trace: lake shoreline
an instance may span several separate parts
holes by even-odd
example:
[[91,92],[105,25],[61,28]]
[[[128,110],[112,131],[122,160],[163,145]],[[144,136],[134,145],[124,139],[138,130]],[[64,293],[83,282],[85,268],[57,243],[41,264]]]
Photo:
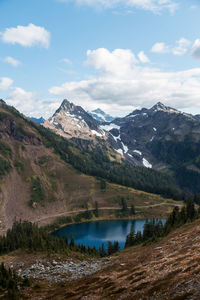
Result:
[[[89,247],[94,247],[98,250],[104,243],[106,248],[109,241],[113,243],[116,241],[119,243],[120,249],[124,249],[124,247],[127,235],[129,235],[132,225],[136,234],[139,230],[142,234],[144,226],[147,220],[146,219],[131,218],[127,219],[108,220],[103,220],[87,221],[76,224],[67,225],[61,228],[56,230],[52,233],[53,235],[64,239],[67,237],[69,243],[72,234],[74,239],[75,244],[80,244],[86,247],[91,246]],[[156,218],[158,221],[165,222],[165,219]],[[150,221],[152,218],[148,220]]]
[[[139,220],[146,219],[144,220],[153,219],[167,219],[167,216],[150,216],[148,217],[144,215],[136,213],[134,216],[126,216],[122,217],[110,216],[95,218],[94,217],[90,219],[84,219],[79,222],[73,222],[60,224],[59,227],[57,224],[55,229],[49,230],[49,233],[52,233],[67,226],[74,225],[82,224],[87,223],[105,221],[117,221]],[[52,223],[46,226],[42,226],[40,227],[49,228],[47,227],[52,226],[56,223],[54,222],[52,222]],[[73,214],[69,216],[74,216]]]

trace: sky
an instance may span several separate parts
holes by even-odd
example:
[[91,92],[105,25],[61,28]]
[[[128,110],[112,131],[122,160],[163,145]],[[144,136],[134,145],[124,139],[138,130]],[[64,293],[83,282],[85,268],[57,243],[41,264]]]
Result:
[[27,116],[31,116],[49,118],[59,106],[64,98],[90,111],[98,107],[114,116],[123,116],[138,108],[145,107],[149,108],[159,101],[165,104],[192,114],[200,114],[200,0],[28,0],[0,0],[0,98],[4,99],[7,103],[14,106]]

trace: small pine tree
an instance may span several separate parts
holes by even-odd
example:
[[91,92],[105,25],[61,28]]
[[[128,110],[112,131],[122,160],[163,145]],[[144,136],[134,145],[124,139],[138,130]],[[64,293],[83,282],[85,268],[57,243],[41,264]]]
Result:
[[127,212],[128,209],[126,201],[124,197],[122,197],[121,200],[122,212]]
[[108,243],[107,254],[110,255],[113,253],[113,246],[111,241],[108,241]]
[[113,252],[118,252],[120,248],[119,249],[119,245],[118,241],[114,241],[113,250]]
[[74,241],[74,237],[72,233],[71,232],[70,241],[70,247],[73,248],[75,244]]
[[189,200],[187,203],[186,208],[187,218],[191,220],[193,220],[195,218],[196,214],[194,203],[192,200]]
[[106,190],[107,186],[107,184],[105,180],[106,179],[100,179],[100,186],[101,190]]
[[99,215],[99,210],[98,203],[99,202],[95,201],[95,207],[94,214],[98,219]]
[[99,253],[101,257],[103,257],[107,255],[107,254],[105,250],[104,243],[102,243],[102,245],[99,249]]
[[133,204],[132,204],[130,209],[130,213],[131,215],[135,215],[135,208]]

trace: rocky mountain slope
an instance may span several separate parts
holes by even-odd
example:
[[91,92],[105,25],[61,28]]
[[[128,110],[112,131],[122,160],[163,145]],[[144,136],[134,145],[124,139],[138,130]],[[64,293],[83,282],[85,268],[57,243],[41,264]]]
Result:
[[117,118],[109,122],[100,122],[95,119],[98,114],[106,116],[101,110],[97,109],[90,117],[87,112],[71,103],[67,100],[64,100],[60,107],[50,119],[44,123],[44,126],[50,128],[60,135],[69,138],[93,139],[98,136],[108,141],[111,146],[122,156],[134,165],[157,169],[167,168],[170,165],[162,155],[158,155],[157,147],[162,143],[171,143],[175,141],[180,144],[186,142],[189,137],[195,144],[200,142],[200,132],[199,115],[195,116],[178,111],[159,102],[150,109],[144,108],[140,110],[136,110],[123,118]]
[[96,143],[100,143],[105,147],[111,147],[116,154],[118,153],[122,160],[131,165],[160,171],[173,177],[176,184],[179,188],[183,188],[187,192],[200,193],[200,124],[198,115],[194,116],[166,106],[159,102],[150,109],[143,108],[140,110],[136,110],[123,118],[117,118],[109,122],[99,122],[87,114],[82,108],[75,106],[65,99],[61,106],[52,118],[43,125],[50,128],[59,134],[70,139],[78,138],[82,140],[82,146],[88,140],[92,141]]
[[[110,132],[114,140],[115,141],[110,141],[115,149],[136,165],[157,169],[167,168],[171,163],[162,155],[162,146],[168,144],[175,142],[178,144],[187,143],[188,139],[193,140],[194,145],[200,142],[200,125],[195,116],[183,113],[175,109],[166,106],[160,102],[149,109],[144,108],[140,110],[136,110],[124,118],[118,118],[103,127]],[[177,159],[177,165],[179,162],[177,157]],[[158,149],[159,145],[161,149]],[[159,151],[161,152],[158,156]],[[196,154],[200,154],[200,152]]]
[[68,100],[64,100],[59,108],[50,119],[45,122],[44,126],[53,130],[58,134],[64,137],[69,139],[74,137],[84,139],[93,139],[97,136],[104,137],[105,135],[104,131],[99,128],[99,122],[89,115],[83,108],[79,106],[75,106],[74,104],[69,102]]

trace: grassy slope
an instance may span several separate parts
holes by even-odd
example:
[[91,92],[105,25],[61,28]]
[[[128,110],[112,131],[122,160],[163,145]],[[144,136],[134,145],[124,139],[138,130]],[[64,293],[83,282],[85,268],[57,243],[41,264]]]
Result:
[[[137,300],[141,299],[150,300],[183,300],[200,299],[200,258],[199,254],[200,242],[200,220],[189,223],[174,231],[160,241],[146,246],[141,245],[128,248],[122,251],[111,258],[112,264],[104,269],[92,275],[81,278],[76,280],[68,281],[68,276],[65,283],[48,282],[37,278],[32,280],[32,287],[28,287],[21,291],[20,299],[29,299],[33,300],[38,299],[67,299],[71,300],[82,299],[103,300],[132,299]],[[1,257],[0,262],[4,261],[7,267],[14,266],[14,268],[19,269],[22,262],[25,262],[25,268],[29,267],[37,261],[50,261],[55,258],[58,261],[66,260],[66,257],[59,256],[48,257],[44,254],[15,251],[7,255]],[[77,253],[71,253],[70,261],[78,262],[89,258]]]
[[[14,217],[36,221],[46,218],[47,223],[52,221],[52,217],[67,212],[87,208],[85,207],[93,208],[96,200],[99,204],[99,207],[120,207],[120,196],[127,198],[128,205],[134,204],[140,213],[147,210],[150,215],[158,216],[163,216],[175,203],[162,198],[162,197],[113,184],[108,184],[106,191],[101,191],[99,181],[93,177],[82,174],[76,170],[70,165],[64,162],[54,153],[53,149],[48,147],[44,144],[43,139],[35,128],[31,124],[24,121],[18,114],[14,114],[10,111],[4,108],[0,107],[0,114],[7,113],[7,118],[15,122],[18,133],[24,138],[23,142],[14,137],[8,133],[7,123],[4,119],[2,124],[3,130],[0,141],[4,145],[3,150],[0,149],[0,157],[5,159],[10,162],[12,168],[9,174],[5,177],[0,179],[1,196],[0,209],[1,230],[11,226]],[[39,177],[41,190],[38,197],[37,190],[38,186],[34,186],[35,181]],[[151,206],[164,202],[173,203],[166,206]],[[32,193],[34,200],[30,201]],[[110,216],[106,211],[106,218]],[[138,206],[142,206],[141,210]],[[142,207],[147,206],[147,208]]]
[[137,300],[141,299],[170,300],[200,299],[200,268],[199,264],[200,260],[199,253],[200,242],[199,238],[200,230],[200,219],[178,229],[170,234],[161,241],[148,246],[136,246],[122,251],[113,258],[113,265],[95,274],[67,283],[61,285],[54,283],[49,285],[45,282],[40,282],[40,288],[36,290],[31,289],[27,289],[23,293],[24,297],[29,297],[29,299],[38,299],[37,297],[41,297],[40,299],[70,299],[68,300],[83,299],[93,300],[108,299],[116,300],[118,299]]

